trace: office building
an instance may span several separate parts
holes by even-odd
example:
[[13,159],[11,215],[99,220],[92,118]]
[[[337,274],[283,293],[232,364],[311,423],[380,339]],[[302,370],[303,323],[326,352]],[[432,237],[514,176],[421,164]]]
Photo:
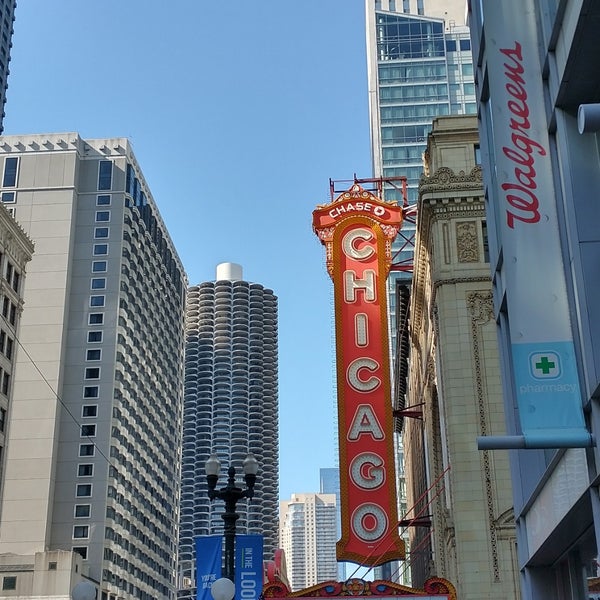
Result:
[[413,585],[419,589],[429,577],[440,576],[455,584],[458,598],[477,600],[484,598],[501,600],[519,597],[519,576],[516,564],[514,520],[508,455],[478,451],[474,440],[480,435],[501,435],[505,433],[503,402],[487,246],[487,235],[481,166],[475,163],[479,141],[476,116],[447,116],[434,119],[426,152],[426,174],[419,184],[419,214],[410,310],[411,359],[409,368],[408,403],[418,414],[403,419],[404,446],[408,504],[412,507],[403,523],[409,532],[411,552],[409,561]]
[[253,500],[240,500],[235,511],[241,516],[237,522],[237,532],[264,535],[264,557],[270,560],[277,546],[278,484],[278,340],[277,297],[261,284],[244,281],[242,267],[232,263],[223,263],[217,267],[216,280],[202,283],[188,289],[185,327],[186,337],[181,508],[181,531],[179,549],[181,585],[181,597],[195,598],[194,569],[194,537],[222,533],[224,504],[218,500],[211,502],[207,494],[205,462],[215,452],[222,464],[221,484],[225,486],[227,469],[232,466],[236,469],[243,486],[242,463],[248,454],[253,454],[260,463]]
[[479,447],[503,447],[493,451],[494,458],[503,453],[509,454],[517,532],[517,548],[523,600],[590,598],[585,576],[596,576],[600,530],[598,477],[600,460],[598,391],[600,384],[600,308],[598,302],[600,249],[597,192],[600,186],[599,106],[600,40],[598,33],[600,3],[581,0],[550,2],[523,0],[517,12],[507,3],[486,0],[469,3],[479,109],[479,119],[495,315],[498,327],[507,431],[506,439],[480,439]]
[[[336,528],[337,540],[341,539],[341,523],[340,504],[341,500],[340,493],[340,477],[339,468],[320,468],[320,494],[335,494],[336,498]],[[347,568],[347,563],[340,561],[338,564],[338,581],[346,581],[346,572],[353,573],[354,567]]]
[[[80,554],[83,574],[101,590],[101,598],[174,598],[175,588],[183,379],[185,273],[127,139],[83,140],[77,133],[5,136],[0,139],[1,199],[36,246],[24,287],[24,303],[14,381],[0,517],[0,555],[21,555],[20,564],[37,564],[37,556],[47,551],[67,551]],[[19,570],[9,573],[3,566],[5,576],[13,576],[20,594],[25,595]],[[41,570],[56,570],[57,559],[50,559]],[[61,564],[80,566],[61,559]]]
[[292,499],[280,502],[279,533],[280,546],[284,550],[287,567],[287,574],[293,592],[324,582],[337,580],[338,568],[336,557],[337,527],[337,516],[336,495],[330,494],[301,493],[303,494],[292,494]]
[[0,104],[1,108],[0,113],[0,134],[3,130],[3,121],[5,114],[4,109],[6,102],[6,94],[8,85],[9,65],[11,59],[12,37],[14,32],[13,25],[15,18],[16,0],[0,0]]

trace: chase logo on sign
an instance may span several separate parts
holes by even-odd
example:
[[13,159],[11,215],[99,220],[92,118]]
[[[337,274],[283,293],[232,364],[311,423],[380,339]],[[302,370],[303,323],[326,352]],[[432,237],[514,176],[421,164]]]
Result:
[[542,352],[540,353],[534,353],[530,355],[530,372],[535,379],[553,379],[558,378],[561,374],[560,362],[559,355],[554,352]]

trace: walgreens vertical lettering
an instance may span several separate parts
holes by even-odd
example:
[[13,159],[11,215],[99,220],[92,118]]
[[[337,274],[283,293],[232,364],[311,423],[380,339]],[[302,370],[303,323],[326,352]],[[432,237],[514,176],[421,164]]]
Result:
[[504,48],[499,50],[508,60],[504,63],[506,79],[505,88],[510,98],[507,102],[508,111],[512,115],[509,121],[509,127],[512,132],[511,137],[512,146],[502,148],[504,154],[513,164],[512,181],[505,182],[501,186],[506,195],[506,200],[511,209],[506,208],[507,223],[510,228],[514,228],[516,220],[526,223],[536,223],[540,221],[539,202],[536,192],[537,188],[535,162],[535,155],[546,156],[546,151],[542,145],[530,137],[530,129],[528,97],[525,85],[522,48],[520,43],[516,42],[514,48]]

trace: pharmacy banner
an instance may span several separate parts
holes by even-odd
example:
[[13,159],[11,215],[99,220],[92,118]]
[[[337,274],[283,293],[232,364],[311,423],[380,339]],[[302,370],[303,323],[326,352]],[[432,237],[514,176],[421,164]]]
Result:
[[263,589],[263,535],[237,535],[235,543],[235,580],[236,600],[259,600]]
[[196,562],[196,576],[197,600],[212,600],[210,590],[212,583],[221,577],[223,549],[222,548],[223,536],[219,535],[205,536],[195,538]]
[[313,228],[326,248],[327,267],[333,281],[335,304],[337,381],[342,536],[337,545],[337,558],[341,561],[351,561],[366,566],[374,566],[405,557],[405,549],[398,530],[397,504],[389,355],[386,282],[391,262],[391,244],[401,225],[403,210],[395,203],[386,203],[356,184],[330,204],[318,207],[313,213]]
[[492,207],[500,233],[503,256],[500,277],[505,278],[515,390],[526,447],[580,446],[589,444],[590,437],[585,426],[572,334],[559,232],[548,134],[546,128],[544,99],[533,0],[520,0],[517,11],[514,2],[483,0],[483,22],[496,24],[493,35],[486,36],[487,71],[494,136],[494,154],[497,200]]

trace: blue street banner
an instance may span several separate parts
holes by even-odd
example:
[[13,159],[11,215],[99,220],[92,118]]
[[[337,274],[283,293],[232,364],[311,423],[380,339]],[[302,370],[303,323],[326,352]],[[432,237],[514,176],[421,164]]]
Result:
[[236,600],[258,600],[262,592],[263,586],[263,536],[259,535],[236,535],[235,560],[235,580]]
[[222,544],[223,536],[219,535],[205,536],[195,538],[196,560],[196,576],[197,600],[213,600],[210,591],[212,583],[221,577],[222,563]]

